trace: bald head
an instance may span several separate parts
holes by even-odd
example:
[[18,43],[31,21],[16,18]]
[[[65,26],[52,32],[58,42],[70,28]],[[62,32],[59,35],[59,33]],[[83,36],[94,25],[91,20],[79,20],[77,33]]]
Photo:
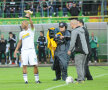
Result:
[[75,20],[71,20],[70,24],[73,29],[77,27],[78,25],[78,21],[74,19]]
[[21,26],[23,30],[24,28],[25,30],[28,29],[28,25],[29,25],[28,21],[24,20],[26,21],[23,21]]
[[92,31],[91,36],[94,37],[94,32],[93,33]]
[[4,35],[2,33],[1,35],[1,39],[4,39]]

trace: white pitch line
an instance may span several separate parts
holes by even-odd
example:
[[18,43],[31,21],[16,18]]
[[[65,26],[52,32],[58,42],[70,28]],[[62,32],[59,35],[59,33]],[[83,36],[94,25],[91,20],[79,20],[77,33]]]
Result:
[[[56,86],[46,89],[44,90],[50,90],[60,87],[68,85],[69,84],[64,84]],[[93,78],[98,78],[103,76],[108,75],[108,74],[100,74],[102,75],[98,75]]]
[[100,74],[102,75],[98,75],[93,78],[98,78],[103,76],[108,75],[108,74]]
[[52,90],[52,89],[64,86],[68,85],[67,84],[63,84],[61,85],[55,86],[44,90]]

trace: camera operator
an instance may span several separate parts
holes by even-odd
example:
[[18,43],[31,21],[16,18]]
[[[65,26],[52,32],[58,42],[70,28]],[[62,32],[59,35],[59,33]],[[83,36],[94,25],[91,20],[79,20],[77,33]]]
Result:
[[67,24],[63,22],[60,22],[59,25],[60,32],[58,32],[55,36],[54,40],[55,40],[57,44],[57,48],[56,48],[54,57],[53,70],[55,70],[56,78],[55,77],[54,81],[61,80],[61,76],[63,81],[64,80],[65,82],[67,75],[68,77],[67,73],[67,69],[68,65],[69,57],[67,54],[68,48],[69,50],[70,40],[70,33],[67,29]]

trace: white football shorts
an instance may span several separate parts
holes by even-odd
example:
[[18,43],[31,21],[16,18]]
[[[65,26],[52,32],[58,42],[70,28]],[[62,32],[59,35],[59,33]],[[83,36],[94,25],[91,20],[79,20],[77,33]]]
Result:
[[37,56],[35,50],[36,49],[30,49],[26,50],[22,50],[21,52],[21,55],[22,65],[29,65],[27,64],[34,65],[38,65]]

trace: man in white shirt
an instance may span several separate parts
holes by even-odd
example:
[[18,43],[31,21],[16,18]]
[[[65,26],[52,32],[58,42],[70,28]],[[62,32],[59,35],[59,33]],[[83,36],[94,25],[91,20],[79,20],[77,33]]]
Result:
[[19,37],[19,41],[16,48],[14,54],[14,56],[15,58],[18,51],[18,50],[20,47],[22,43],[21,53],[21,57],[23,66],[23,77],[26,85],[27,83],[28,85],[27,72],[27,66],[29,61],[29,64],[34,66],[34,74],[36,83],[40,83],[39,79],[38,70],[37,64],[38,66],[37,57],[35,52],[34,41],[34,37],[35,29],[32,21],[31,18],[30,13],[29,15],[29,19],[31,27],[31,29],[29,28],[28,27],[29,24],[28,21],[23,21],[21,26],[23,30],[23,31],[20,32]]

